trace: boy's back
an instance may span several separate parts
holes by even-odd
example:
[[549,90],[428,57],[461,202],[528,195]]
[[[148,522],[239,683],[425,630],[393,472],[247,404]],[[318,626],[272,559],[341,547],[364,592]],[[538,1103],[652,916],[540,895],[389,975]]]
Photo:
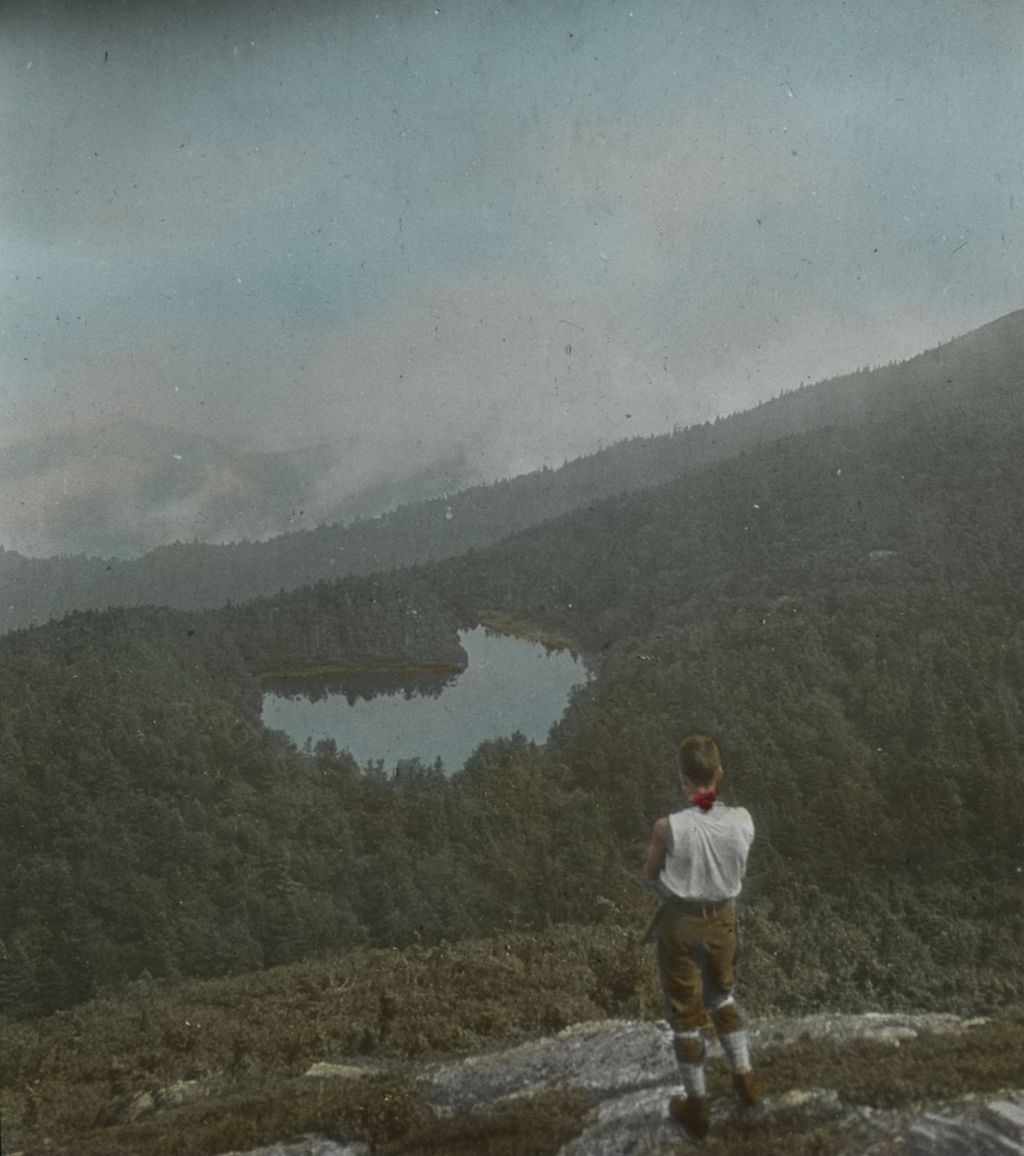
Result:
[[736,898],[740,894],[748,854],[754,835],[753,823],[747,808],[727,806],[717,800],[708,811],[689,806],[668,816],[669,833],[664,865],[658,877],[659,890],[665,895],[695,900],[717,901]]

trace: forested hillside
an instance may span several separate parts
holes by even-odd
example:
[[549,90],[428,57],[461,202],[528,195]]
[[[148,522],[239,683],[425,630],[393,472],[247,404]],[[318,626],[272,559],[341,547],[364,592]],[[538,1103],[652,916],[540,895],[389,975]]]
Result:
[[949,415],[964,410],[1001,414],[1020,406],[1020,367],[1024,362],[1024,312],[1015,313],[909,361],[801,388],[733,417],[663,436],[635,439],[553,469],[467,490],[447,498],[409,505],[383,517],[285,535],[265,542],[241,542],[231,545],[173,544],[130,561],[76,557],[35,559],[0,549],[0,630],[46,621],[72,610],[117,605],[161,604],[186,609],[213,607],[330,579],[447,557],[496,542],[525,528],[612,495],[660,484],[687,472],[791,435],[867,421],[902,423],[920,412]]
[[361,780],[350,758],[327,758],[332,780],[260,724],[261,692],[253,671],[266,665],[373,660],[392,666],[465,661],[451,622],[429,597],[411,606],[408,591],[385,578],[371,578],[335,597],[330,608],[318,607],[316,589],[301,607],[284,597],[275,604],[194,616],[161,608],[80,612],[48,628],[16,632],[3,640],[0,662],[0,869],[6,892],[0,915],[0,984],[6,1009],[53,1008],[92,994],[101,986],[138,975],[215,974],[362,940],[362,923],[343,897],[351,892],[357,907],[372,900],[351,860],[350,826],[372,840],[374,798],[385,784]]
[[[982,367],[973,380],[980,402],[905,414],[901,421],[846,423],[783,439],[645,491],[620,496],[524,532],[508,543],[382,577],[350,578],[239,607],[197,614],[148,609],[83,613],[0,640],[1,871],[11,895],[0,912],[0,989],[10,1014],[52,1010],[139,977],[217,976],[363,945],[428,943],[569,921],[642,923],[647,903],[634,884],[638,845],[674,790],[670,754],[681,731],[707,726],[722,735],[731,768],[725,794],[751,807],[758,825],[745,926],[746,963],[779,1008],[905,1006],[975,1009],[1003,1005],[1017,993],[1016,906],[1024,639],[1020,613],[1024,511],[1019,397]],[[545,749],[515,739],[483,745],[458,774],[406,764],[394,780],[363,770],[330,743],[303,753],[261,726],[258,671],[277,662],[452,659],[455,629],[495,613],[576,639],[598,677],[578,693]]]
[[666,758],[681,727],[704,724],[721,733],[732,750],[735,791],[756,801],[775,870],[814,859],[816,879],[849,887],[854,864],[868,874],[961,882],[980,871],[1009,881],[1017,832],[1021,674],[1020,578],[1024,573],[1024,549],[1018,529],[1024,516],[1019,424],[996,425],[957,419],[922,419],[906,430],[872,425],[789,440],[658,490],[625,497],[522,536],[486,554],[446,563],[446,580],[468,619],[492,604],[568,633],[601,658],[601,678],[581,695],[550,747],[612,806],[621,837],[637,834],[664,789]]

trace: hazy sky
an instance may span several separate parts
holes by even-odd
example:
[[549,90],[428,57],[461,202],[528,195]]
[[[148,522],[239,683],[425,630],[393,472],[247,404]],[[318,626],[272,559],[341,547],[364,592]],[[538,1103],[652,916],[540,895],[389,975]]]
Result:
[[129,417],[272,449],[329,441],[339,446],[338,484],[353,489],[460,449],[479,476],[515,473],[620,439],[730,412],[806,380],[911,354],[1020,306],[1023,5],[1017,0],[541,0],[375,3],[64,3],[42,0],[0,8],[0,98],[2,102],[0,419],[9,437]]

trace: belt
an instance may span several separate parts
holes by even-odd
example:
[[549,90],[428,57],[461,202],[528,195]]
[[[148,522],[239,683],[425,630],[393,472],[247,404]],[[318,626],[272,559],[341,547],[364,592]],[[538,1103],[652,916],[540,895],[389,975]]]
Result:
[[733,904],[734,900],[730,898],[718,900],[698,900],[678,898],[673,898],[665,901],[666,909],[686,914],[705,917]]
[[730,898],[719,900],[693,900],[675,896],[663,899],[655,912],[640,943],[647,944],[653,940],[660,920],[669,911],[697,917],[707,917],[735,903],[734,899]]

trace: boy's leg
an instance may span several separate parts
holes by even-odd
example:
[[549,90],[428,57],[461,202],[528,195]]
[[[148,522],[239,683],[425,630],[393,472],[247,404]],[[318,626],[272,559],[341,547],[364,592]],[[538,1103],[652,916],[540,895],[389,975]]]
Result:
[[708,936],[706,963],[708,990],[708,1009],[720,1041],[733,1071],[733,1085],[744,1104],[753,1105],[760,1101],[760,1092],[752,1075],[746,1024],[733,996],[735,977],[736,933],[736,915],[734,907],[726,907],[715,917],[713,930]]
[[673,1047],[687,1096],[704,1098],[707,1094],[704,1066],[705,1042],[701,1027],[706,1017],[702,994],[703,984],[702,963],[703,944],[695,934],[694,922],[670,911],[660,921],[657,943],[657,956],[666,1016],[673,1032]]

